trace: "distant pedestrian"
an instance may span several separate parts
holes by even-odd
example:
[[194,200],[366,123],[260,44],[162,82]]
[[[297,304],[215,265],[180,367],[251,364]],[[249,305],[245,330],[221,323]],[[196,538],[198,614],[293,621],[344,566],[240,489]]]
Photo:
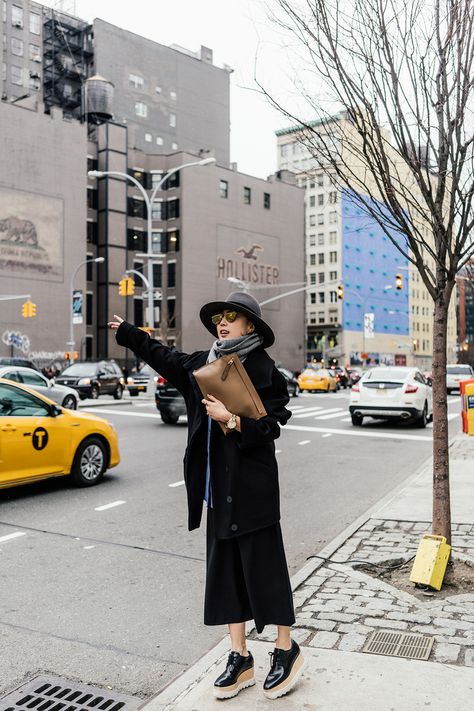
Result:
[[[247,649],[244,622],[254,619],[258,633],[268,624],[277,625],[278,632],[270,669],[263,686],[263,694],[270,699],[278,698],[292,689],[301,674],[304,662],[299,646],[289,633],[295,620],[292,594],[280,526],[279,484],[274,441],[292,414],[286,407],[289,400],[286,382],[265,350],[274,343],[274,333],[262,318],[259,303],[250,294],[235,292],[225,300],[206,304],[200,310],[201,321],[216,339],[210,350],[185,354],[152,339],[143,331],[115,316],[108,326],[117,330],[117,342],[135,353],[176,387],[186,399],[188,418],[188,443],[184,460],[190,531],[200,526],[204,499],[207,504],[207,566],[204,617],[205,625],[229,625],[231,649],[225,670],[214,682],[214,695],[222,699],[232,697],[255,683],[253,656]],[[229,353],[238,354],[268,413],[259,420],[236,416],[211,394],[203,399],[192,372],[198,368]],[[225,423],[228,434],[224,434],[219,423]]]

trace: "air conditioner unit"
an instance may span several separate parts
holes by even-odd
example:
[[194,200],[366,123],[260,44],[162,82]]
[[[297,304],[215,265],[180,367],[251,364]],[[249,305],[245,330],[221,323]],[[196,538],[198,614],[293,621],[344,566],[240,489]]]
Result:
[[21,21],[16,21],[12,23],[13,26],[17,28],[23,28],[23,22]]
[[36,55],[32,57],[32,61],[39,63],[41,62],[41,57],[40,55]]
[[33,79],[40,79],[40,74],[38,72],[30,71],[29,76]]

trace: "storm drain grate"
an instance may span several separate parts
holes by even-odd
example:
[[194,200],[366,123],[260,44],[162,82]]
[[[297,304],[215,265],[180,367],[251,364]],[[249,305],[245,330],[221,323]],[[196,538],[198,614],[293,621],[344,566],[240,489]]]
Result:
[[394,656],[409,659],[428,660],[434,642],[434,638],[421,634],[391,632],[387,631],[374,631],[369,638],[362,652],[388,656]]
[[136,697],[129,696],[100,688],[58,677],[48,676],[39,676],[21,686],[15,690],[0,698],[0,711],[135,711],[144,701]]

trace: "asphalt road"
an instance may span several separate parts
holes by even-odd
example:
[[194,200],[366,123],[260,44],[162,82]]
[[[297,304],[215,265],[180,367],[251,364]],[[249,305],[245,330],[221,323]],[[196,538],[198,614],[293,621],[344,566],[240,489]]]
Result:
[[[0,639],[1,661],[0,692],[6,692],[34,674],[48,672],[145,697],[156,692],[221,638],[225,628],[205,628],[202,623],[204,571],[204,529],[188,533],[182,465],[186,434],[185,422],[172,426],[163,425],[151,402],[139,398],[117,408],[105,403],[93,411],[114,422],[119,434],[122,462],[99,486],[88,489],[73,489],[66,480],[54,480],[0,492]],[[354,429],[348,416],[348,392],[323,395],[304,395],[291,401],[293,416],[277,443],[282,499],[282,523],[290,569],[293,574],[311,553],[316,553],[351,522],[410,475],[431,453],[431,428],[419,429],[409,424],[368,423]],[[451,431],[459,429],[459,397],[450,397]]]

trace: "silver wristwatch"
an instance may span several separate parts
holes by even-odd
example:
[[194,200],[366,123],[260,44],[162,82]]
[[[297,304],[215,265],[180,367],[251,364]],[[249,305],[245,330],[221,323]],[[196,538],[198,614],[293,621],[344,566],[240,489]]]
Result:
[[237,416],[234,414],[233,413],[227,422],[226,421],[226,426],[227,428],[232,430],[236,428],[237,426]]

